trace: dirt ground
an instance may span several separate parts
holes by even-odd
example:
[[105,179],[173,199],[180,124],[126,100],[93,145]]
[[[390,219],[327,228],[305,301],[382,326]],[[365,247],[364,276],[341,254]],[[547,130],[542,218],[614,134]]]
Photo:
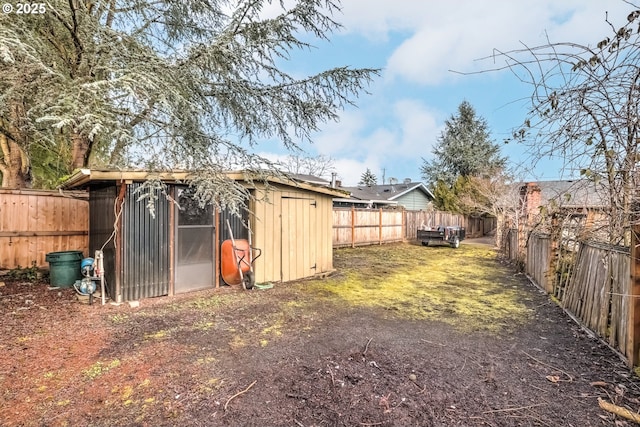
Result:
[[229,288],[140,301],[139,307],[79,303],[72,289],[49,289],[47,283],[4,280],[0,290],[0,424],[4,426],[510,426],[621,426],[634,424],[599,407],[599,398],[635,413],[640,409],[640,381],[611,349],[576,325],[557,305],[506,264],[502,263],[491,246],[466,243],[458,249],[401,244],[335,251],[336,273],[326,279],[274,285],[271,289],[247,291]]

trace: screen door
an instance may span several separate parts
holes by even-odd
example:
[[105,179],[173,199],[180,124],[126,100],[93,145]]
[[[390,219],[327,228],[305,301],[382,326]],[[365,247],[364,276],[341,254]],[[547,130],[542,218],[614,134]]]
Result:
[[175,277],[175,293],[181,293],[215,286],[214,277],[214,235],[215,231],[213,209],[211,205],[200,207],[198,201],[194,199],[192,191],[187,188],[179,188],[177,195],[178,206],[176,206],[176,229],[175,262],[176,266]]

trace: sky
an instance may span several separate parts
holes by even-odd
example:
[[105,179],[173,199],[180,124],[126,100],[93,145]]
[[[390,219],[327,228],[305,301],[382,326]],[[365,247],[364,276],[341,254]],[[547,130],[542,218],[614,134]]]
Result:
[[[420,168],[424,160],[433,158],[432,150],[443,130],[445,121],[455,114],[461,102],[468,101],[487,123],[491,138],[501,146],[502,153],[517,170],[520,177],[526,180],[548,180],[577,178],[576,172],[563,168],[562,158],[543,159],[534,164],[524,147],[516,143],[504,144],[504,140],[524,121],[532,87],[520,82],[511,71],[488,71],[504,65],[504,61],[490,59],[495,50],[504,52],[553,42],[572,42],[594,46],[611,31],[605,19],[621,27],[633,6],[621,0],[342,0],[342,12],[333,17],[344,27],[327,42],[313,42],[315,50],[295,54],[283,67],[288,72],[301,76],[338,66],[380,68],[381,72],[366,93],[355,100],[357,106],[340,111],[340,121],[323,124],[320,131],[313,135],[313,143],[301,146],[308,156],[325,155],[334,159],[335,170],[343,185],[356,185],[368,167],[377,177],[379,185],[391,179],[421,181]],[[276,141],[259,144],[259,154],[276,160],[288,154]]]

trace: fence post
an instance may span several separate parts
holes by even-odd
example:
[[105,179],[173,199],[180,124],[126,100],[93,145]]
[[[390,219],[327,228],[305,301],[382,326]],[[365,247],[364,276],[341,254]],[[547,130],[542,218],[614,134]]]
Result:
[[402,231],[403,241],[407,240],[408,236],[408,232],[406,222],[407,209],[406,211],[403,206],[402,211],[401,223]]
[[638,237],[640,230],[640,226],[636,225],[632,228],[630,267],[630,283],[628,295],[629,313],[629,319],[627,327],[627,362],[630,368],[634,366],[638,363],[638,354],[640,343],[640,252],[639,247],[640,243]]
[[351,239],[352,245],[351,243],[352,248],[355,248],[355,208],[352,204],[351,213]]
[[379,208],[379,245],[382,245],[382,230],[383,226],[382,217],[382,208]]

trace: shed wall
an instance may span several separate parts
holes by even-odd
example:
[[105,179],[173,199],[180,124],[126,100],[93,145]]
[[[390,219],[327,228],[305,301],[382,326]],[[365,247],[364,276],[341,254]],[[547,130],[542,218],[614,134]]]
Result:
[[122,259],[121,286],[122,300],[127,301],[169,294],[170,276],[170,243],[171,239],[170,230],[170,211],[173,207],[172,203],[159,193],[155,203],[155,213],[153,217],[145,203],[137,200],[140,195],[135,192],[142,185],[138,183],[127,184],[122,215]]
[[264,188],[255,191],[256,201],[252,202],[252,230],[254,230],[254,245],[262,250],[262,256],[255,262],[256,282],[295,280],[331,271],[333,267],[332,260],[332,197],[308,191],[276,187],[269,190],[267,199]]
[[96,185],[91,187],[89,202],[90,207],[89,212],[89,256],[94,258],[96,250],[103,250],[103,258],[105,273],[106,290],[109,297],[115,300],[116,269],[115,268],[115,244],[114,225],[116,220],[116,216],[114,206],[117,196],[117,186],[113,183],[105,185]]

